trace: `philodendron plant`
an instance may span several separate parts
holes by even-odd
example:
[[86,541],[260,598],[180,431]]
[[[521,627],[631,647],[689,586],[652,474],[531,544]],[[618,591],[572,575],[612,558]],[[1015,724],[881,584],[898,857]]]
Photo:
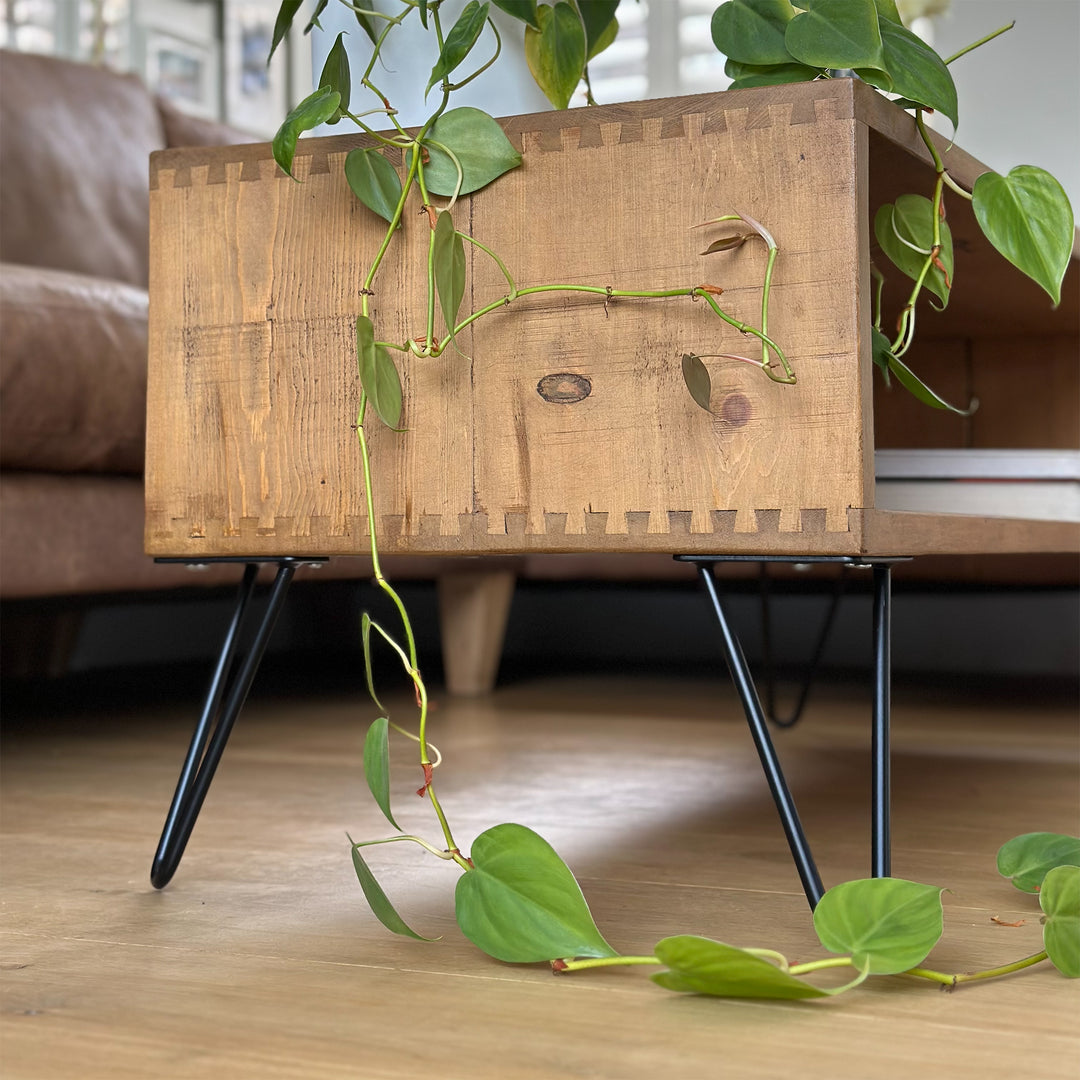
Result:
[[[454,5],[455,21],[443,26],[444,0],[380,0],[362,5],[343,0],[372,44],[370,59],[356,78],[341,33],[332,44],[316,90],[289,113],[273,142],[274,157],[290,176],[299,135],[325,123],[353,122],[368,138],[344,160],[347,183],[364,206],[387,223],[384,237],[364,275],[355,325],[361,401],[355,423],[362,464],[375,578],[401,617],[401,639],[364,615],[362,637],[369,692],[380,710],[365,739],[364,770],[371,792],[395,833],[385,839],[350,841],[355,872],[374,914],[392,931],[426,941],[399,916],[362,855],[373,845],[408,841],[462,869],[455,896],[458,925],[470,940],[497,959],[515,963],[548,962],[560,973],[607,965],[663,966],[653,980],[670,989],[726,996],[819,997],[841,992],[812,985],[804,976],[826,967],[851,967],[854,986],[870,976],[906,972],[949,985],[1018,969],[1048,958],[1065,975],[1080,976],[1080,840],[1041,833],[1019,838],[1004,847],[998,864],[1021,888],[1038,889],[1045,918],[1044,951],[1013,964],[972,975],[949,975],[920,968],[942,930],[941,888],[888,878],[844,883],[826,893],[814,913],[815,928],[830,958],[794,965],[770,949],[743,949],[688,935],[665,938],[649,956],[623,956],[600,935],[571,871],[541,836],[518,824],[499,824],[477,836],[468,855],[459,848],[433,782],[441,757],[428,738],[429,699],[406,606],[381,571],[375,524],[372,463],[365,428],[371,412],[393,430],[402,424],[402,385],[393,356],[433,358],[452,348],[465,327],[534,293],[589,293],[600,303],[682,298],[705,303],[715,316],[757,343],[759,356],[723,354],[718,358],[752,364],[777,383],[797,384],[792,363],[768,329],[770,287],[780,249],[765,223],[729,207],[701,226],[720,231],[704,253],[730,259],[744,243],[762,241],[767,249],[758,326],[736,319],[721,306],[719,285],[661,281],[655,288],[626,290],[609,283],[547,283],[519,289],[512,271],[486,239],[458,230],[453,215],[457,200],[522,165],[522,157],[493,118],[475,107],[449,108],[452,95],[496,63],[502,47],[492,5],[520,21],[531,75],[556,107],[565,108],[581,83],[593,103],[587,64],[616,38],[618,0],[495,0]],[[1057,300],[1073,242],[1073,213],[1059,183],[1041,169],[1024,165],[1003,176],[987,172],[968,193],[950,176],[923,120],[933,110],[958,123],[957,97],[948,63],[923,42],[903,26],[893,0],[729,0],[712,16],[712,36],[736,88],[851,75],[899,97],[898,106],[911,110],[937,170],[931,194],[908,194],[877,210],[874,227],[881,253],[913,281],[891,339],[882,327],[880,274],[874,311],[873,360],[880,370],[935,408],[953,408],[920,381],[901,359],[912,345],[918,300],[925,289],[944,307],[953,284],[952,242],[945,211],[945,190],[972,201],[977,220],[993,246]],[[378,274],[412,199],[429,228],[426,270],[428,297],[423,326],[404,342],[382,339],[369,306]],[[411,18],[435,37],[437,62],[417,75],[436,104],[416,130],[406,130],[375,80],[381,53],[390,35]],[[423,780],[417,794],[428,798],[441,831],[440,843],[400,831],[390,805],[390,731],[416,742]],[[399,658],[416,694],[416,730],[390,719],[372,684],[372,636],[383,639]],[[477,311],[463,312],[467,243],[492,260],[507,283],[505,293]],[[687,389],[699,406],[709,408],[710,384],[701,356],[716,356],[688,341],[679,362]],[[303,0],[282,0],[271,52],[289,32]],[[329,0],[319,0],[304,33],[315,27]],[[357,107],[358,91],[370,97],[369,108]]]
[[[654,967],[652,980],[665,989],[717,997],[800,999],[833,997],[857,987],[871,976],[904,975],[938,984],[946,989],[1010,974],[1048,961],[1066,977],[1080,977],[1080,838],[1045,832],[1020,835],[999,848],[998,871],[1024,892],[1037,893],[1042,914],[1042,950],[985,970],[948,974],[923,965],[943,933],[942,887],[893,878],[873,878],[844,882],[827,891],[813,910],[813,927],[828,957],[792,964],[781,952],[765,947],[739,947],[697,935],[679,934],[661,939],[647,955],[624,955],[607,942],[596,925],[580,888],[569,868],[537,833],[519,824],[500,824],[477,836],[468,859],[458,851],[439,852],[418,837],[399,836],[394,839],[415,841],[441,857],[455,859],[464,867],[454,895],[457,924],[469,940],[498,961],[521,964],[548,962],[556,975],[612,966]],[[406,924],[375,881],[360,852],[373,842],[352,843],[355,870],[370,906],[382,923],[393,932],[428,941]],[[850,981],[824,988],[807,977],[836,967],[850,971]],[[380,775],[372,786],[390,821],[388,787]]]

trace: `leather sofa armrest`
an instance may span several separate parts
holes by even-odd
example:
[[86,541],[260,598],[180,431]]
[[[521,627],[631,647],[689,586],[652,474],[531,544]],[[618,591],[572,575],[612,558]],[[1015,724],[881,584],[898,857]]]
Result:
[[246,144],[264,141],[258,137],[226,124],[193,116],[183,112],[165,98],[158,96],[156,102],[165,132],[166,148]]
[[0,263],[0,467],[7,469],[142,474],[144,456],[148,296],[146,290],[119,282],[37,267]]

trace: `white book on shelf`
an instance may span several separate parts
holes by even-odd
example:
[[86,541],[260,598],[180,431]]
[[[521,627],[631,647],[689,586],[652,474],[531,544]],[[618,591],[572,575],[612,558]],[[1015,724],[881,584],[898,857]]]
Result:
[[875,504],[878,509],[950,513],[1075,522],[1080,523],[1080,451],[1074,450],[878,450],[875,455],[876,492]]

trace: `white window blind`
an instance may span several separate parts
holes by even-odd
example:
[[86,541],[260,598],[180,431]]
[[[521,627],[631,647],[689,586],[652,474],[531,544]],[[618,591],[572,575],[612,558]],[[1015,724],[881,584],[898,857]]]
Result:
[[710,35],[711,16],[721,0],[622,0],[617,13],[620,29],[616,42],[592,61],[589,66],[593,95],[598,102],[605,103],[705,92],[725,89],[730,81],[724,74],[724,57],[717,52]]

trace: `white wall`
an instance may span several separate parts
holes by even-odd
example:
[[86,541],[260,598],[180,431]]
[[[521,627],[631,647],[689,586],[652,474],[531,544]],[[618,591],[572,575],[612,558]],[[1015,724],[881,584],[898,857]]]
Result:
[[934,46],[944,58],[1015,18],[1015,28],[949,66],[959,89],[960,114],[957,142],[990,167],[1002,173],[1019,164],[1039,165],[1054,174],[1064,186],[1076,211],[1080,212],[1080,0],[952,0],[950,11],[935,20]]

